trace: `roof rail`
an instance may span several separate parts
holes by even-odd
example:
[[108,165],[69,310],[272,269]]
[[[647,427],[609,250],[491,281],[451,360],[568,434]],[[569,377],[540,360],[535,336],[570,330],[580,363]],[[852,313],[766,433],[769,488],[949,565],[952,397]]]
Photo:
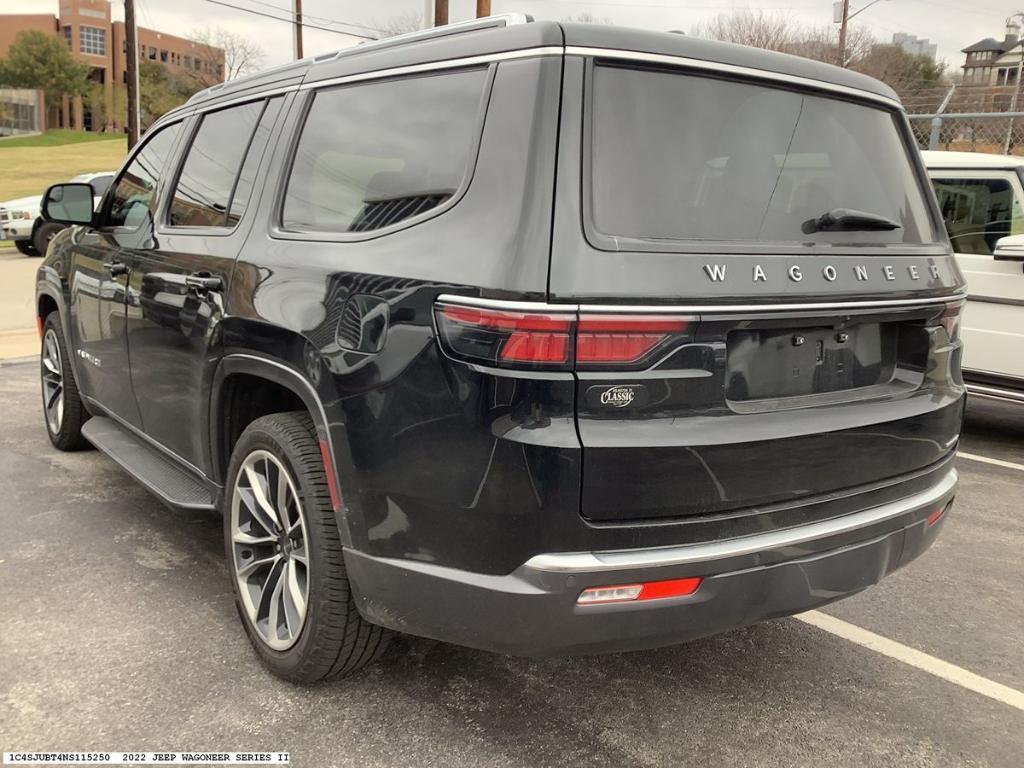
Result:
[[260,71],[244,77],[216,84],[193,94],[185,104],[191,104],[205,99],[230,85],[235,85],[273,73],[312,64],[358,54],[367,51],[399,46],[418,41],[433,39],[485,29],[504,27],[532,22],[533,17],[522,13],[505,13],[416,31],[357,45],[336,51],[304,58]]
[[497,28],[533,22],[533,16],[521,13],[506,13],[479,18],[411,32],[342,49],[333,54],[316,57],[315,61],[323,61],[361,53],[368,50],[376,50],[403,45],[413,42],[432,39],[486,29]]

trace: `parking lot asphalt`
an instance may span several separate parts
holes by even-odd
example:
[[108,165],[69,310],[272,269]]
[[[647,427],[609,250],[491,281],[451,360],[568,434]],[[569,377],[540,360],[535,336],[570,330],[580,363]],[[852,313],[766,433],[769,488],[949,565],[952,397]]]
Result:
[[[0,367],[0,750],[287,750],[296,766],[790,766],[1024,766],[1024,712],[790,617],[682,646],[632,654],[539,660],[511,658],[413,638],[400,638],[380,663],[349,679],[305,689],[271,678],[258,664],[237,622],[222,556],[221,522],[212,515],[169,511],[97,451],[58,454],[44,436],[34,363]],[[1024,471],[960,458],[961,490],[938,543],[920,559],[881,584],[823,612],[1024,692]],[[971,405],[962,452],[1024,464],[1024,413],[999,404]]]

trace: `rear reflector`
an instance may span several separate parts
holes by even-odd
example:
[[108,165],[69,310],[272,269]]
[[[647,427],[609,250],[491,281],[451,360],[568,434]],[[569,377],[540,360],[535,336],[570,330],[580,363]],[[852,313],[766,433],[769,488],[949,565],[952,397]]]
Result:
[[340,499],[338,491],[337,480],[334,470],[330,449],[326,440],[321,439],[319,442],[319,447],[324,467],[330,500],[334,511],[339,513],[340,509]]
[[569,370],[573,368],[634,368],[651,364],[657,350],[666,350],[672,342],[681,343],[687,340],[695,318],[666,315],[576,314],[572,312],[561,313],[548,307],[541,311],[515,311],[447,304],[437,304],[435,312],[441,344],[452,357],[505,367]]
[[696,592],[703,580],[697,577],[602,587],[594,587],[583,590],[576,602],[581,605],[589,605],[622,602],[642,601],[687,596]]
[[938,522],[942,517],[945,511],[945,508],[938,508],[930,513],[928,517],[926,522],[928,527],[932,526]]

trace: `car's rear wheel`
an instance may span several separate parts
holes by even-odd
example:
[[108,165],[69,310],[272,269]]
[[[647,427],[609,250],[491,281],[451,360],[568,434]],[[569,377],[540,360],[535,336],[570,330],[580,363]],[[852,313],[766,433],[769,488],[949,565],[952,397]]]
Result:
[[48,246],[53,237],[65,228],[63,225],[52,222],[45,222],[36,227],[32,237],[33,245],[39,255],[46,256]]
[[23,239],[14,241],[15,246],[18,251],[24,255],[32,257],[37,257],[41,255],[39,251],[37,251],[32,243],[30,239]]
[[79,450],[90,446],[81,433],[82,426],[89,417],[80,396],[72,373],[58,313],[54,310],[44,320],[40,360],[41,382],[44,416],[48,436],[53,445],[63,451]]
[[234,447],[228,473],[229,484],[224,496],[225,545],[238,610],[246,631],[260,658],[275,674],[291,681],[309,683],[354,672],[378,658],[387,645],[389,632],[362,619],[354,603],[317,437],[310,417],[303,413],[282,413],[259,418],[247,427]]

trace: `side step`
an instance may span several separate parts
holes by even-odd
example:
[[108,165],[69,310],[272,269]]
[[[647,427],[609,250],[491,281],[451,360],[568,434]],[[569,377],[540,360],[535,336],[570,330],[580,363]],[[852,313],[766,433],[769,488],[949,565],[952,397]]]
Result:
[[82,427],[82,435],[97,448],[106,454],[143,485],[171,506],[188,509],[214,510],[215,500],[213,494],[199,479],[112,419],[104,416],[93,416]]
[[978,384],[969,381],[965,383],[970,396],[999,400],[1024,405],[1024,391],[986,385]]

